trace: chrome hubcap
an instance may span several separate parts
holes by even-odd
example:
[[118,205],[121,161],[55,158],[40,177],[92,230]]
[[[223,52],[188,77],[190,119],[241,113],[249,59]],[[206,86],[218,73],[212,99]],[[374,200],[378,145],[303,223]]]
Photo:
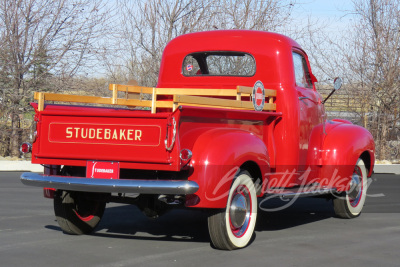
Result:
[[232,197],[231,203],[229,209],[229,217],[232,231],[235,236],[239,237],[243,235],[246,231],[248,227],[251,217],[251,202],[250,195],[248,190],[246,186],[242,186],[237,188],[237,189]]
[[230,208],[230,216],[232,224],[235,228],[238,228],[242,226],[245,222],[247,213],[248,213],[246,205],[246,200],[244,196],[242,195],[235,195]]

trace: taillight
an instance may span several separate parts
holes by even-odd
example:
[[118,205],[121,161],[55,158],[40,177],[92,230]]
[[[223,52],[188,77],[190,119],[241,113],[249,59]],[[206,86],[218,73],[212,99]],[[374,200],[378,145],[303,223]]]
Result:
[[30,153],[32,150],[32,145],[29,143],[26,142],[22,144],[20,148],[20,151],[23,153]]
[[43,194],[45,198],[54,199],[54,197],[55,189],[51,188],[43,188]]
[[180,158],[181,160],[187,162],[185,161],[189,161],[192,157],[192,152],[188,149],[182,149],[180,153]]

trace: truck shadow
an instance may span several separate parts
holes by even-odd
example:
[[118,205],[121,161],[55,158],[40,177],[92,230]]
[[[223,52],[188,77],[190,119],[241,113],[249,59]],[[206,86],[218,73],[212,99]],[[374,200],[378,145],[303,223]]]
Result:
[[177,209],[173,209],[156,219],[151,219],[145,216],[136,206],[125,205],[121,206],[107,208],[103,218],[93,235],[98,236],[116,238],[122,238],[144,240],[195,242],[209,242],[207,223],[207,212],[197,210]]
[[321,198],[300,198],[294,201],[292,200],[283,200],[276,198],[278,199],[272,199],[259,203],[259,210],[257,220],[256,231],[273,231],[282,230],[327,219],[335,217],[332,200],[329,200]]
[[[207,211],[191,209],[173,209],[157,219],[148,219],[136,206],[111,204],[106,209],[104,216],[92,235],[106,238],[167,241],[210,243],[210,239],[208,234],[207,219],[208,213]],[[333,206],[324,199],[315,199],[306,198],[297,200],[286,208],[281,209],[287,202],[278,199],[274,199],[261,203],[258,214],[256,232],[273,231],[282,230],[295,227],[300,225],[307,224],[334,217]],[[54,225],[47,225],[46,228],[58,231],[62,231],[59,227]]]

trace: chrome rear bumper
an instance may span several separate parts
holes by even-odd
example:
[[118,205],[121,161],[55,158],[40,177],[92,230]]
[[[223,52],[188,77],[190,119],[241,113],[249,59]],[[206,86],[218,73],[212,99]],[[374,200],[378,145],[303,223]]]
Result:
[[184,194],[194,194],[199,188],[198,184],[194,181],[180,180],[146,180],[118,179],[114,180],[110,179],[99,179],[64,176],[51,176],[28,172],[22,174],[20,178],[22,183],[26,185],[51,188],[74,191],[92,192],[115,193],[129,193],[152,194],[171,194],[175,195]]

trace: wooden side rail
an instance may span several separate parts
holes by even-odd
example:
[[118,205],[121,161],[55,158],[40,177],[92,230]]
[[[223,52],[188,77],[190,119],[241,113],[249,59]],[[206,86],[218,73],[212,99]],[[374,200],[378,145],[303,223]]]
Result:
[[[240,109],[253,110],[254,108],[251,101],[242,101],[242,96],[247,97],[251,96],[253,87],[239,86],[235,89],[206,89],[184,88],[157,88],[128,85],[110,84],[109,89],[112,90],[112,98],[105,97],[87,96],[49,93],[35,92],[34,99],[38,101],[38,111],[44,110],[44,101],[50,101],[88,103],[100,104],[119,105],[137,107],[146,107],[151,108],[151,112],[155,113],[157,108],[170,108],[174,110],[180,105],[184,105]],[[276,111],[276,105],[273,101],[276,96],[276,90],[265,89],[266,101],[263,110],[270,111]],[[157,95],[167,95],[172,96],[173,101],[157,101]],[[118,98],[118,92],[125,92],[125,98]],[[142,96],[145,94],[151,95],[151,100],[146,99]],[[218,97],[236,97],[236,100],[232,99],[215,98]],[[132,98],[128,96],[136,95]]]
[[[277,93],[276,90],[267,89],[263,89],[265,90],[265,96],[268,100],[266,103],[263,110],[272,110],[276,110],[276,107],[274,103],[274,97],[276,98]],[[253,87],[237,86],[237,100],[241,100],[241,95],[243,94],[247,94],[251,95],[253,90]],[[267,105],[267,102],[268,102],[269,105]]]
[[[181,105],[199,106],[203,106],[227,108],[239,109],[252,110],[254,109],[252,101],[241,101],[235,100],[223,99],[208,97],[189,96],[183,95],[175,95],[173,100],[174,102],[174,109]],[[276,110],[276,104],[265,103],[263,110],[267,111],[271,111]]]
[[[112,98],[90,96],[74,95],[62,94],[35,92],[34,95],[34,99],[38,101],[38,111],[44,111],[44,102],[47,101],[70,102],[81,103],[99,104],[118,105],[136,107],[138,106],[143,107],[147,107],[151,108],[154,103],[150,100],[138,100],[134,99]],[[173,103],[169,101],[157,101],[156,106],[162,108],[173,108]]]
[[[112,91],[116,90],[120,92],[124,92],[128,94],[153,94],[153,89],[155,89],[157,95],[181,95],[204,96],[232,96],[236,97],[237,93],[237,89],[214,89],[182,88],[159,88],[136,86],[128,85],[110,84],[108,89]],[[249,92],[248,96],[251,94]]]

